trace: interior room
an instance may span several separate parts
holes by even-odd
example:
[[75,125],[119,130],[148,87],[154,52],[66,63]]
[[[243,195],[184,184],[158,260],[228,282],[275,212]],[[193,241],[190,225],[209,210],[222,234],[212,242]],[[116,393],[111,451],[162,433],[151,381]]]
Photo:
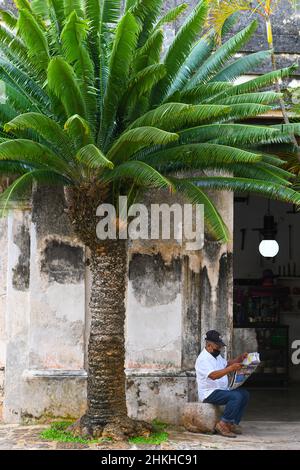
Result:
[[272,200],[267,200],[256,195],[235,195],[234,210],[234,326],[233,345],[234,353],[259,351],[261,363],[255,372],[248,380],[246,384],[252,396],[248,410],[248,419],[289,420],[296,420],[300,418],[300,259],[300,213],[291,205]]

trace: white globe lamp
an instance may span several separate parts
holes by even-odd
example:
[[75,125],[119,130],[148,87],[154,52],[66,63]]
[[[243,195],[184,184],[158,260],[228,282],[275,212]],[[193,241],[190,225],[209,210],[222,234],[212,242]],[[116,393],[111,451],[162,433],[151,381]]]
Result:
[[277,241],[273,239],[265,239],[260,242],[259,247],[259,251],[262,256],[267,258],[271,258],[276,256],[278,254],[279,250],[279,246]]

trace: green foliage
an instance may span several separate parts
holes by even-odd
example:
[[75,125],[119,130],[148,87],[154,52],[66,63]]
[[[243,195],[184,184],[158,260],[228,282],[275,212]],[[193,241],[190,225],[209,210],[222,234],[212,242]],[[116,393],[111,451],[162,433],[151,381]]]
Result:
[[149,437],[140,436],[136,436],[129,439],[129,443],[140,444],[158,445],[160,444],[167,441],[169,436],[168,431],[167,433],[168,424],[164,423],[157,419],[152,420],[153,431]]
[[53,422],[50,427],[44,430],[40,433],[40,437],[44,440],[50,441],[67,442],[72,442],[85,444],[89,444],[101,442],[101,440],[96,440],[86,439],[79,436],[75,436],[69,431],[66,429],[73,423],[70,421],[62,421],[58,422]]
[[[0,171],[4,176],[15,174],[17,178],[0,197],[0,203],[4,213],[15,199],[20,199],[31,187],[32,183],[83,186],[95,185],[109,189],[113,204],[120,191],[124,194],[140,193],[144,188],[158,188],[181,192],[192,201],[204,204],[206,225],[213,236],[222,241],[228,240],[228,230],[206,191],[212,190],[253,191],[262,195],[299,204],[299,195],[290,187],[291,173],[282,168],[283,161],[272,155],[271,143],[290,145],[292,134],[299,135],[300,125],[272,127],[249,125],[245,120],[277,107],[281,95],[265,88],[290,75],[295,67],[275,71],[237,85],[234,80],[268,58],[270,51],[262,51],[236,59],[235,55],[257,29],[254,21],[218,47],[215,31],[210,30],[201,36],[210,1],[202,0],[191,10],[163,56],[164,26],[185,13],[187,7],[185,3],[165,12],[161,18],[162,0],[127,0],[123,12],[121,0],[16,0],[18,13],[14,16],[0,9],[0,79],[5,82],[7,102],[0,105]],[[231,176],[183,178],[184,170],[224,171]],[[234,20],[230,16],[220,30],[223,37]]]
[[[51,423],[50,427],[44,430],[40,433],[40,437],[44,440],[48,441],[67,442],[71,442],[85,444],[103,443],[112,441],[112,438],[88,439],[79,436],[75,436],[69,431],[67,429],[74,421],[56,421]],[[152,424],[153,426],[153,431],[149,437],[139,436],[133,437],[129,439],[129,442],[133,444],[143,444],[158,445],[168,440],[168,433],[166,432],[167,424],[163,423],[158,420],[153,420]]]
[[141,444],[158,445],[168,440],[168,433],[166,432],[156,432],[158,433],[153,433],[148,437],[141,436],[133,437],[129,439],[129,442],[135,444]]

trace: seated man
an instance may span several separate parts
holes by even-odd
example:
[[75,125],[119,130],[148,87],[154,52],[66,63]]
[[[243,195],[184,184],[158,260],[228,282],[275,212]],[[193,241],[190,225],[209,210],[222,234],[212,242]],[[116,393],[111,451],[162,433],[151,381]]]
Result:
[[241,430],[239,424],[248,402],[249,398],[249,392],[243,388],[239,388],[234,390],[229,390],[228,385],[228,374],[241,368],[241,363],[245,357],[248,357],[246,352],[234,359],[227,361],[220,355],[222,347],[226,346],[222,340],[219,333],[213,329],[207,332],[205,340],[206,342],[205,347],[201,352],[198,357],[195,364],[199,400],[205,403],[210,403],[218,405],[226,405],[223,415],[220,420],[216,425],[215,430],[217,433],[227,437],[236,437],[236,434],[241,434]]

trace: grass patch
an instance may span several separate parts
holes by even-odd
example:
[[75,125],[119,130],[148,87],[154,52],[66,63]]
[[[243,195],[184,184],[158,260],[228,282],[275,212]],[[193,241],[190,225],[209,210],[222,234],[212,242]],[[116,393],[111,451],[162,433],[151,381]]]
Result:
[[67,431],[68,426],[70,426],[74,421],[60,421],[58,422],[53,422],[49,428],[42,431],[40,435],[42,439],[50,441],[67,442],[73,442],[77,443],[88,444],[104,442],[111,439],[101,439],[95,440],[83,438],[79,436],[75,436],[69,431]]
[[[112,441],[112,438],[89,439],[78,436],[74,436],[70,431],[67,431],[67,429],[74,421],[64,421],[58,421],[51,423],[50,427],[44,430],[40,433],[40,437],[44,440],[62,442],[70,442],[86,444],[100,443]],[[135,444],[143,444],[158,445],[168,440],[168,434],[166,431],[168,424],[162,422],[156,419],[152,421],[153,431],[149,437],[139,436],[132,437],[128,441]]]
[[137,436],[133,437],[128,440],[130,443],[139,444],[143,444],[158,445],[162,443],[167,441],[169,436],[166,430],[168,426],[168,424],[162,422],[156,419],[152,421],[153,428],[153,432],[147,437],[143,436]]

